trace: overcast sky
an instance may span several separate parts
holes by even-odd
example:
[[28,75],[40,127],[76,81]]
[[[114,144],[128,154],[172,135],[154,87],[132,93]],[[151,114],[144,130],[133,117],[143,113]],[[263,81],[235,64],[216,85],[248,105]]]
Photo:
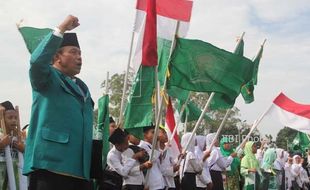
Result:
[[[245,31],[245,56],[252,58],[265,38],[268,38],[259,70],[258,85],[255,89],[255,103],[244,105],[242,98],[238,98],[236,105],[241,111],[241,119],[251,123],[268,107],[274,98],[282,91],[291,98],[301,103],[310,104],[310,4],[308,0],[300,0],[296,1],[288,0],[218,0],[214,1],[208,0],[195,0],[193,10],[190,29],[187,38],[198,39],[209,42],[226,50],[233,51],[236,43],[236,37]],[[28,123],[31,109],[31,90],[28,77],[29,61],[29,55],[21,37],[16,28],[15,23],[22,19],[33,26],[44,27],[55,27],[69,14],[73,14],[79,18],[81,26],[75,30],[78,34],[83,56],[83,68],[79,77],[83,79],[89,87],[95,102],[104,91],[100,88],[100,83],[105,80],[107,71],[111,74],[123,72],[126,68],[129,51],[130,38],[133,27],[135,11],[135,0],[92,0],[87,2],[83,0],[52,1],[34,0],[10,0],[8,1],[0,1],[0,51],[0,101],[10,100],[20,107],[22,125]],[[274,119],[266,117],[259,127],[264,135],[266,133],[275,135],[282,126]]]

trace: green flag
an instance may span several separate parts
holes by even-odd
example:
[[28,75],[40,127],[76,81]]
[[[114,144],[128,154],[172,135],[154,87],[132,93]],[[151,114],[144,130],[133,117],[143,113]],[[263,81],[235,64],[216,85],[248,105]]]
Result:
[[135,80],[134,84],[131,90],[129,100],[127,104],[125,112],[124,129],[138,138],[143,139],[143,126],[149,126],[153,121],[153,106],[152,99],[154,91],[155,85],[154,77],[155,71],[155,67],[147,67],[141,65],[137,74]]
[[245,103],[250,103],[254,101],[254,85],[257,85],[257,79],[258,71],[260,60],[262,56],[263,52],[263,46],[261,46],[259,51],[257,55],[253,61],[254,63],[254,67],[252,79],[241,88],[241,93],[245,101]]
[[[233,107],[235,103],[235,99],[231,99],[230,97],[225,94],[223,94],[215,93],[215,94],[212,100],[210,105],[210,109],[214,110],[223,109],[229,109]],[[243,56],[244,48],[244,41],[242,37],[238,42],[236,47],[234,51],[234,55],[235,54],[239,56]]]
[[[189,101],[185,108],[185,109],[181,117],[181,122],[184,123],[186,119],[186,115],[187,117],[187,121],[189,122],[193,121],[197,121],[199,118],[202,112],[198,107],[193,101]],[[179,101],[179,100],[177,101],[178,105],[178,108],[179,114],[182,107],[185,102],[183,101]],[[211,119],[206,113],[205,115],[205,120],[210,121],[211,121]]]
[[292,143],[290,145],[290,149],[293,151],[301,151],[302,153],[306,153],[306,150],[309,149],[310,141],[308,135],[304,133],[300,132],[298,132]]
[[[157,42],[158,52],[158,74],[161,85],[165,84],[164,83],[165,77],[168,75],[166,74],[168,67],[168,62],[169,54],[171,46],[171,41],[164,39],[158,38]],[[186,101],[189,95],[189,91],[187,90],[182,89],[175,86],[173,86],[168,89],[168,92],[169,96],[173,97],[178,99],[179,110],[180,112],[181,107],[180,103],[181,104],[183,105]],[[201,113],[201,111],[194,102],[190,101],[186,107],[186,109],[182,117],[181,121],[184,122],[186,114],[188,115],[188,121],[193,121],[198,119]],[[210,119],[206,114],[206,119],[210,120]]]
[[100,134],[101,131],[102,135],[103,146],[102,155],[102,162],[103,166],[105,166],[107,161],[107,155],[109,151],[110,147],[109,140],[108,142],[109,134],[109,96],[107,95],[105,95],[98,99],[98,115],[97,122],[98,124],[97,129]]
[[23,38],[27,48],[30,53],[32,53],[43,39],[51,32],[54,30],[47,28],[38,29],[40,28],[28,27],[18,27],[19,31],[21,34]]
[[253,62],[245,57],[236,55],[234,54],[218,48],[208,43],[198,40],[191,40],[179,38],[178,37],[176,47],[170,61],[170,71],[171,75],[168,81],[168,88],[175,86],[191,91],[206,92],[214,92],[225,95],[231,100],[235,100],[239,94],[242,85],[247,83],[251,79],[253,71]]

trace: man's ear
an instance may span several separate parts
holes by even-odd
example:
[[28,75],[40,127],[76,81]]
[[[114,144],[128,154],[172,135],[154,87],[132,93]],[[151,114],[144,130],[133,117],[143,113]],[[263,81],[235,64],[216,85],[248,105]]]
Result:
[[55,64],[60,58],[60,54],[57,52],[53,57],[52,65],[53,64]]

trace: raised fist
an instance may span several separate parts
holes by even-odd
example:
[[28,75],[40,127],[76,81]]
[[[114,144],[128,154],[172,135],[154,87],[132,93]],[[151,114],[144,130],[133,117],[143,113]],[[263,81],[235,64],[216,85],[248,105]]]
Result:
[[79,22],[78,18],[72,15],[68,15],[65,19],[58,27],[59,28],[61,33],[63,33],[67,31],[69,31],[79,26],[80,25]]

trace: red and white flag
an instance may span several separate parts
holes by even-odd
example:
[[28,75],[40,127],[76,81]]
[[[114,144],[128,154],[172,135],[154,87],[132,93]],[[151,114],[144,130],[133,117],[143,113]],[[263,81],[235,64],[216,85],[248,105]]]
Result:
[[[189,27],[189,21],[190,21],[193,2],[186,0],[137,0],[136,9],[137,9],[134,29],[135,33],[139,35],[137,42],[136,49],[133,57],[132,66],[131,66],[136,73],[139,68],[141,64],[145,65],[147,57],[145,57],[145,50],[149,47],[154,50],[154,44],[153,42],[157,40],[157,37],[162,38],[168,40],[172,40],[176,34],[175,35],[176,26],[178,21],[180,21],[179,25],[178,34],[179,37],[185,37],[188,31]],[[146,40],[151,38],[150,33],[153,37],[152,42]],[[156,9],[156,19],[154,19],[154,9]],[[154,58],[155,53],[151,53],[151,58]],[[154,20],[156,20],[156,28],[154,25]],[[155,28],[155,31],[150,29]],[[153,44],[153,47],[148,45]],[[154,39],[155,33],[156,37]],[[145,35],[150,36],[146,37]],[[150,10],[152,11],[150,14]]]
[[297,103],[290,99],[282,93],[281,93],[274,100],[270,110],[268,112],[274,116],[276,116],[283,125],[291,128],[305,133],[310,134],[310,105],[305,105]]
[[176,156],[177,157],[180,153],[180,146],[179,139],[177,134],[176,132],[173,138],[171,138],[171,136],[176,126],[174,115],[174,113],[170,97],[169,98],[169,102],[167,106],[166,115],[165,121],[166,121],[166,130],[168,138],[168,139],[172,139],[170,143],[172,154]]

